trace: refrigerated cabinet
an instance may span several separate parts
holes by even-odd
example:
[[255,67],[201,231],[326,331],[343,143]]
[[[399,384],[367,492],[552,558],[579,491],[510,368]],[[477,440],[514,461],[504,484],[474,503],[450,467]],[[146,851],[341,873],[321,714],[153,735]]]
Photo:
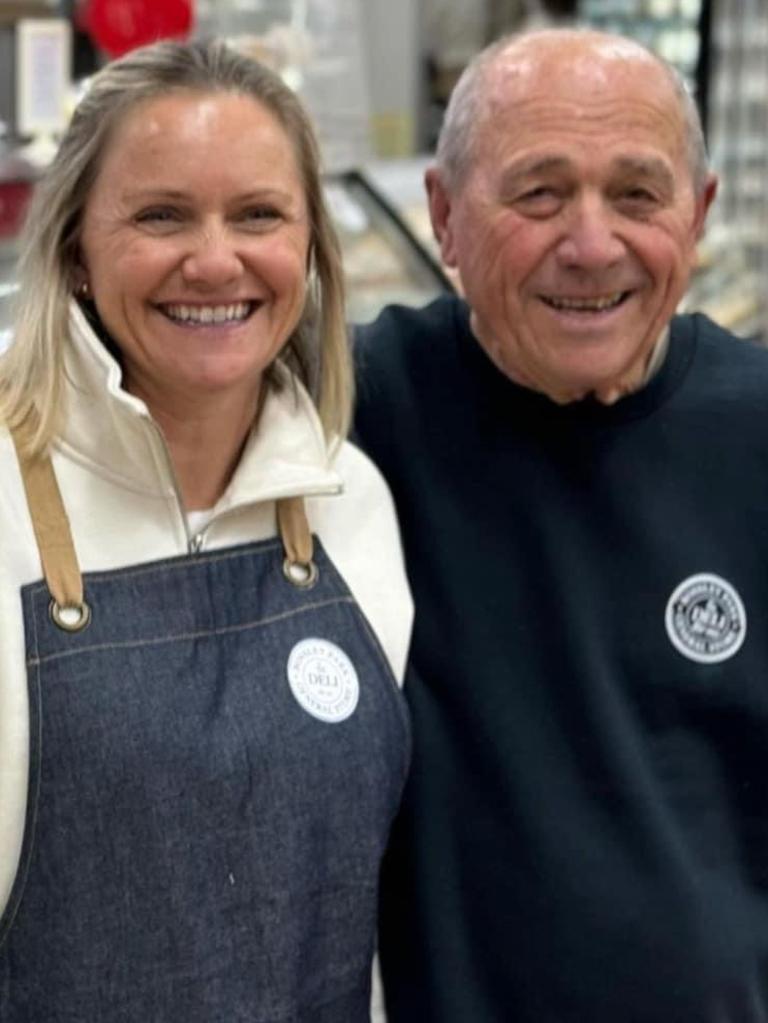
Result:
[[[326,193],[342,245],[347,291],[348,317],[351,322],[369,322],[385,304],[394,303],[416,306],[424,305],[442,292],[454,289],[452,282],[440,263],[437,249],[429,240],[425,200],[419,198],[410,203],[403,200],[411,185],[400,192],[398,206],[385,189],[397,171],[390,168],[388,173],[379,169],[355,170],[334,177],[326,184]],[[412,168],[406,166],[406,177]]]

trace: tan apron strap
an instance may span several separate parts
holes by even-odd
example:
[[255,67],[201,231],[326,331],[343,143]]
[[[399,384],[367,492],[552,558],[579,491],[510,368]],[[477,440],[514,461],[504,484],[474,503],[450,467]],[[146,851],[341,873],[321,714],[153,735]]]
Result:
[[[30,458],[23,453],[19,435],[20,431],[11,430],[13,437],[33,526],[47,586],[56,605],[60,608],[79,608],[83,606],[83,585],[69,523],[51,461],[48,455]],[[311,578],[313,582],[316,575],[313,564],[313,541],[306,514],[303,496],[277,500],[277,520],[288,566],[312,566]],[[290,576],[293,582],[306,584],[307,577]]]
[[293,564],[308,565],[312,562],[313,554],[313,541],[306,514],[303,496],[294,497],[277,500],[277,521],[287,561]]
[[11,430],[20,466],[22,478],[45,579],[53,600],[60,608],[73,607],[80,608],[83,604],[83,586],[69,523],[49,455],[30,458],[23,454],[20,439],[21,430]]

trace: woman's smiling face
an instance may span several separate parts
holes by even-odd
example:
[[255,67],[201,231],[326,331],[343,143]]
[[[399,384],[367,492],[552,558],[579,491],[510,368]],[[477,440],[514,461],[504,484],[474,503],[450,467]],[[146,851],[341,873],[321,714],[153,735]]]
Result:
[[256,100],[237,94],[180,91],[142,102],[125,114],[108,144],[85,208],[80,243],[82,269],[101,320],[121,353],[126,389],[167,412],[207,396],[227,394],[239,403],[253,403],[263,374],[294,330],[304,307],[310,232],[304,186],[292,142],[276,118]]

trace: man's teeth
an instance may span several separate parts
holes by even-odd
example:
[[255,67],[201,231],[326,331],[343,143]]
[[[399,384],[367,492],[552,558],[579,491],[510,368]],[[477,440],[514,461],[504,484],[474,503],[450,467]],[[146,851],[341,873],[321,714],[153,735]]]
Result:
[[543,296],[543,300],[549,305],[556,309],[563,310],[571,310],[595,312],[601,312],[616,306],[625,298],[626,292],[622,291],[607,296],[596,298],[571,298],[551,296]]
[[241,302],[227,305],[194,306],[183,304],[163,305],[162,310],[169,318],[181,322],[208,324],[218,324],[241,321],[247,318],[252,310],[252,302]]

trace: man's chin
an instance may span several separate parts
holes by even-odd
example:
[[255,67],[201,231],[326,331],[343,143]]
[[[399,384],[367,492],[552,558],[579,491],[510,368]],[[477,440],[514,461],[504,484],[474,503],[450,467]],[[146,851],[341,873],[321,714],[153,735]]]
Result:
[[[601,404],[610,405],[644,386],[655,347],[646,336],[635,343],[631,365],[625,364],[627,345],[621,345],[621,339],[611,335],[610,339],[598,338],[576,344],[570,338],[538,344],[530,337],[526,342],[514,336],[514,343],[499,341],[497,335],[483,332],[473,312],[471,324],[476,338],[499,370],[515,383],[544,395],[558,405],[571,404],[592,396]],[[531,353],[537,349],[542,354],[549,353],[551,358],[532,358]]]

